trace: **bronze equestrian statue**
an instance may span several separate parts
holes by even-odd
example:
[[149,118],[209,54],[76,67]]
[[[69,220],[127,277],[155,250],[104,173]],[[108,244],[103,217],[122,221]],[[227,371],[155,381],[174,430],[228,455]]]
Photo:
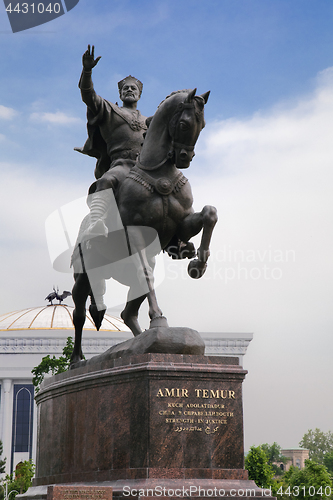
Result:
[[[208,102],[209,92],[197,97],[195,89],[173,92],[161,103],[151,121],[138,157],[134,164],[132,159],[111,166],[93,185],[89,194],[90,213],[82,225],[73,257],[75,284],[73,288],[75,339],[72,364],[82,359],[81,343],[86,301],[89,295],[94,299],[93,286],[102,279],[111,277],[130,287],[126,305],[120,316],[136,336],[142,332],[138,322],[138,311],[146,297],[149,304],[150,328],[157,326],[168,327],[167,321],[158,306],[154,289],[153,273],[156,254],[163,248],[174,258],[192,258],[195,253],[190,239],[203,230],[197,257],[189,263],[188,272],[192,278],[200,278],[205,272],[209,255],[209,245],[213,229],[217,221],[216,208],[206,205],[201,212],[195,213],[192,206],[193,200],[190,184],[180,170],[188,168],[194,155],[194,146],[204,125],[204,105]],[[122,245],[114,246],[114,242],[118,237],[131,260],[124,259],[119,262],[112,256],[113,250],[116,254]],[[121,219],[115,227],[114,199]],[[104,308],[95,303],[98,310]]]

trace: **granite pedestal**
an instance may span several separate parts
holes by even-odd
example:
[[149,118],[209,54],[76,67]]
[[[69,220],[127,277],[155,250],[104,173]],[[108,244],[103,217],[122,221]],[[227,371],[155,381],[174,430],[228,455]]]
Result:
[[[238,358],[171,354],[144,354],[128,357],[109,359],[96,357],[95,361],[46,380],[36,399],[38,405],[39,421],[38,449],[36,475],[31,491],[20,497],[28,499],[46,498],[47,485],[102,485],[112,488],[114,497],[137,498],[141,488],[141,497],[172,497],[167,491],[183,491],[184,495],[175,494],[174,497],[188,496],[182,488],[192,488],[190,497],[205,498],[207,489],[225,490],[253,489],[252,497],[263,496],[253,481],[249,481],[244,467],[242,393],[242,382],[247,372],[238,365]],[[155,495],[157,488],[162,488],[160,495]],[[234,498],[245,496],[235,494]]]

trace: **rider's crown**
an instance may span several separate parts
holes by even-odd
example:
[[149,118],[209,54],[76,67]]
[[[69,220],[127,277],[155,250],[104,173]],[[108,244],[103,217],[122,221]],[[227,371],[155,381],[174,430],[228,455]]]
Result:
[[130,75],[118,82],[118,86],[119,92],[120,93],[125,83],[134,82],[137,86],[140,92],[140,97],[142,92],[143,87],[143,83],[141,81]]

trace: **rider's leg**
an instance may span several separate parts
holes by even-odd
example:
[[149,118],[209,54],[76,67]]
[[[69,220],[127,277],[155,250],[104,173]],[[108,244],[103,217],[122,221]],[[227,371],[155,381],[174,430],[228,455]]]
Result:
[[103,235],[107,237],[108,231],[104,222],[105,216],[110,206],[114,200],[114,194],[113,190],[114,186],[114,180],[112,176],[107,176],[105,175],[95,183],[96,189],[94,193],[88,196],[88,203],[90,210],[90,226],[88,230],[89,234]]
[[[88,203],[90,208],[91,228],[92,232],[98,234],[107,236],[107,232],[103,220],[106,213],[111,207],[111,212],[115,210],[117,207],[114,195],[119,186],[126,177],[131,169],[134,165],[135,161],[128,158],[126,160],[118,158],[112,162],[108,171],[103,174],[97,181],[93,183],[89,190]],[[96,232],[94,229],[96,226]]]

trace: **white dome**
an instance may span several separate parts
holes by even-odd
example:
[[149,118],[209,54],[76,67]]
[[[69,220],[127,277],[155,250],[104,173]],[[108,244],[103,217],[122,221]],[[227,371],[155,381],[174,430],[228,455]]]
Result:
[[[73,313],[74,307],[60,304],[29,308],[24,310],[11,312],[6,314],[0,315],[0,331],[35,330],[74,330],[73,319]],[[120,318],[114,317],[106,313],[101,326],[100,331],[129,332],[128,328]],[[84,330],[96,330],[96,329],[89,311],[87,310]]]

